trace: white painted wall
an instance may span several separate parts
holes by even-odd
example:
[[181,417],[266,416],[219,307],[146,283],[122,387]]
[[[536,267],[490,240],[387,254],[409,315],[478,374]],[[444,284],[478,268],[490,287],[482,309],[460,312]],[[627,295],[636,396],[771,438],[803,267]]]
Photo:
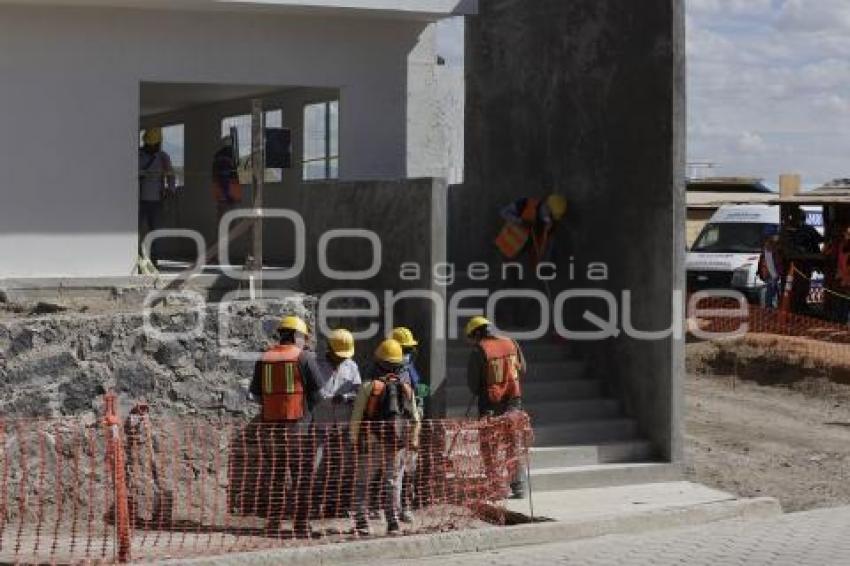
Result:
[[140,81],[166,82],[304,85],[341,89],[341,176],[346,179],[399,178],[408,173],[406,96],[408,59],[427,23],[406,21],[178,12],[144,10],[0,6],[0,188],[3,198],[0,208],[0,277],[113,276],[130,275],[135,256],[137,234],[137,137]]

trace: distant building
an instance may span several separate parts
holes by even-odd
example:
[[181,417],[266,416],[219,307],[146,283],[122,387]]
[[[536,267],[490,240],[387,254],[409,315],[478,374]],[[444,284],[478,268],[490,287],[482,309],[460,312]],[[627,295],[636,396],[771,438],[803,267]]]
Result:
[[693,244],[705,225],[722,204],[755,204],[766,203],[776,198],[777,194],[764,184],[762,179],[739,177],[713,177],[688,180],[687,188],[687,242],[689,246]]

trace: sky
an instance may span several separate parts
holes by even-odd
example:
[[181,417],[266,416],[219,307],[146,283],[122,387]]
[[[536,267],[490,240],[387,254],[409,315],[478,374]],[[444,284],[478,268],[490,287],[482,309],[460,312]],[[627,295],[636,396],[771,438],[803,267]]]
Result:
[[[850,0],[685,0],[687,8],[688,104],[688,158],[690,162],[710,162],[716,164],[711,175],[735,175],[760,177],[775,188],[781,173],[800,173],[806,186],[816,186],[837,177],[850,177]],[[441,25],[438,42],[440,52],[454,65],[463,66],[463,45],[462,21],[450,21]]]
[[687,20],[689,160],[714,162],[718,165],[711,174],[761,177],[775,187],[782,172],[801,173],[805,185],[818,185],[837,177],[850,177],[850,0],[687,0]]

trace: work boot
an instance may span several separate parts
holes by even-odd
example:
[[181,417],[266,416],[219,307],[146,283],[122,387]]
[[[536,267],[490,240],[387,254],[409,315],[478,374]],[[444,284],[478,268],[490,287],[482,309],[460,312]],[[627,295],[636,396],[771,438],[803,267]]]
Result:
[[369,523],[366,518],[361,516],[355,519],[355,532],[360,536],[368,537],[371,533],[370,527]]
[[413,523],[414,519],[414,517],[411,511],[409,510],[404,510],[401,515],[400,518],[401,522],[408,524],[409,524]]
[[524,483],[520,481],[521,482],[512,482],[510,488],[511,486],[511,493],[510,498],[516,500],[520,500],[526,498],[525,488]]
[[395,535],[400,534],[400,526],[398,520],[394,519],[388,519],[387,524],[387,535]]

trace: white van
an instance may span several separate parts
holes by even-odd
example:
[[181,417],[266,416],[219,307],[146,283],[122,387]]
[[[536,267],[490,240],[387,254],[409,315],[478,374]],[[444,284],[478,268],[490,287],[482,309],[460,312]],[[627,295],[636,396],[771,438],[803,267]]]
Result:
[[[712,217],[690,249],[686,260],[688,292],[710,289],[733,289],[741,291],[752,301],[757,300],[764,283],[758,276],[758,266],[764,239],[771,234],[778,234],[780,229],[780,207],[772,205],[723,205]],[[823,233],[823,216],[821,207],[804,207],[808,223]],[[820,278],[818,273],[814,278],[816,282]]]
[[771,233],[779,233],[780,219],[780,207],[768,205],[724,205],[716,212],[695,241],[688,254],[686,263],[689,292],[710,289],[734,289],[742,291],[752,300],[756,300],[763,283],[758,277],[758,265],[764,240]]

